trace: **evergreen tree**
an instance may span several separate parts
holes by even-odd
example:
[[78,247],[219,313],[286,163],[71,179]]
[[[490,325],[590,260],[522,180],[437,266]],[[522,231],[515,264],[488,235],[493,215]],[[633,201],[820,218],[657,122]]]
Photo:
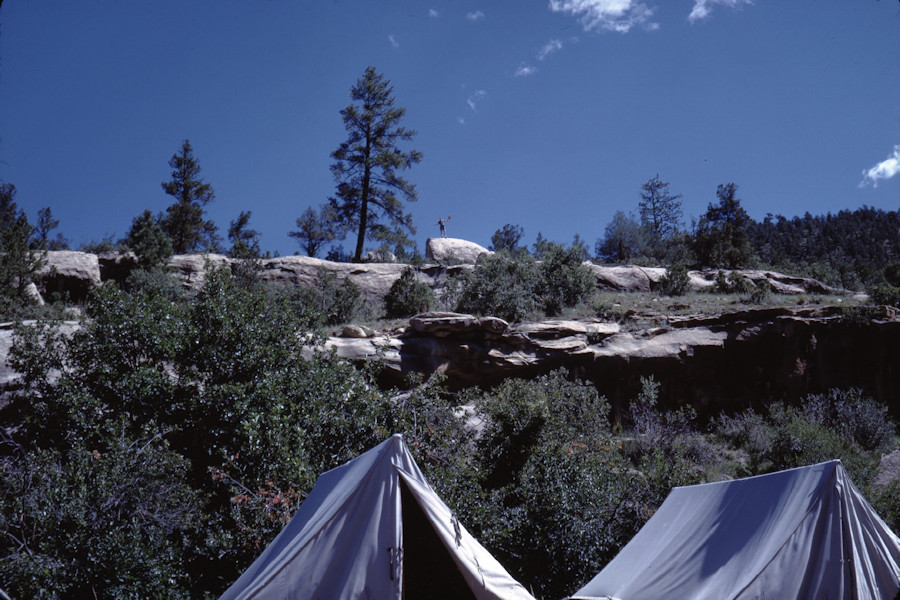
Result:
[[63,250],[68,248],[68,240],[59,232],[53,240],[49,236],[51,231],[59,226],[59,220],[53,217],[51,209],[47,206],[38,210],[38,221],[36,227],[36,232],[37,238],[42,246],[49,250]]
[[174,253],[179,254],[193,252],[198,250],[215,251],[219,249],[219,238],[215,223],[204,218],[204,207],[215,198],[214,190],[210,184],[206,183],[199,177],[201,169],[189,141],[184,139],[180,152],[172,156],[169,162],[172,172],[172,180],[161,184],[165,192],[176,199],[175,203],[168,207],[165,215],[160,222],[164,232],[170,237]]
[[171,241],[160,224],[160,218],[154,217],[150,210],[145,210],[142,214],[134,218],[130,229],[122,243],[129,248],[137,255],[139,268],[147,270],[166,263],[173,253],[173,249]]
[[624,262],[639,256],[643,243],[642,229],[633,216],[627,215],[622,211],[616,211],[612,221],[606,226],[603,238],[596,241],[595,250],[597,256],[611,262]]
[[641,253],[660,262],[677,260],[676,251],[678,244],[672,245],[677,238],[682,222],[682,215],[681,194],[670,194],[668,182],[663,182],[658,174],[642,185],[641,200],[639,204],[639,209],[643,240]]
[[502,228],[497,230],[491,237],[491,246],[488,248],[493,251],[507,250],[512,254],[516,254],[528,250],[524,246],[520,246],[520,241],[524,233],[524,229],[519,225],[505,224]]
[[732,269],[746,267],[750,262],[753,255],[749,240],[748,233],[752,220],[740,204],[740,200],[736,197],[737,185],[733,183],[719,185],[717,189],[718,205],[710,204],[706,212],[700,219],[694,239],[694,247],[698,260],[702,266],[730,268]]
[[231,221],[228,233],[228,238],[232,243],[232,247],[229,253],[232,258],[253,259],[259,258],[261,254],[259,242],[259,232],[248,228],[251,211],[242,211],[236,220]]
[[347,230],[358,232],[353,259],[355,263],[362,260],[364,243],[367,235],[379,241],[412,245],[406,234],[416,233],[411,213],[404,212],[404,203],[417,201],[415,186],[399,176],[398,171],[409,168],[422,160],[422,154],[414,149],[404,153],[397,144],[412,140],[416,132],[399,125],[407,110],[396,106],[392,85],[372,67],[368,67],[351,89],[352,103],[340,111],[349,137],[332,154],[333,162],[331,169],[337,184],[337,195],[328,200]]
[[645,230],[651,242],[658,242],[666,240],[675,235],[680,227],[682,215],[681,194],[670,194],[668,182],[662,182],[658,174],[642,185],[641,199],[639,205],[641,225]]
[[288,232],[289,236],[296,239],[301,248],[311,257],[317,256],[319,250],[326,244],[338,238],[341,232],[338,221],[338,217],[332,206],[327,204],[322,206],[320,213],[311,207],[307,208],[301,216],[296,219],[297,230]]
[[13,184],[2,183],[0,187],[0,307],[4,312],[27,305],[30,301],[27,292],[27,288],[34,274],[46,264],[46,254],[45,247],[39,238],[35,236],[35,228],[30,224],[24,211],[19,209],[15,201],[16,190]]

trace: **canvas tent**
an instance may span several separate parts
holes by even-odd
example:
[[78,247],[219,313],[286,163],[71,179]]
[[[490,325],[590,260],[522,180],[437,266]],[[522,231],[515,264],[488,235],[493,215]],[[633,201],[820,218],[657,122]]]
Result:
[[416,599],[467,598],[478,600],[535,600],[463,527],[427,483],[400,435],[396,435],[351,461],[322,475],[290,522],[257,559],[225,593],[221,600],[342,599]]
[[853,486],[840,461],[833,461],[744,479],[675,488],[650,520],[602,571],[571,598],[580,600],[613,598],[623,600],[695,599],[740,600],[763,598],[784,599],[893,599],[900,585],[900,541]]

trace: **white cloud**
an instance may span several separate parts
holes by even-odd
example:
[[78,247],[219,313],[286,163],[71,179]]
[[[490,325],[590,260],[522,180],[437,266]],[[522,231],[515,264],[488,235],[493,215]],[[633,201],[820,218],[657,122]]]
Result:
[[735,8],[741,5],[748,4],[752,4],[753,0],[694,0],[694,5],[692,10],[687,19],[692,23],[708,18],[711,13],[713,6],[717,4],[731,8]]
[[486,95],[486,91],[482,90],[477,90],[470,95],[467,100],[467,103],[469,107],[473,112],[477,112],[477,103]]
[[548,56],[558,51],[562,48],[562,44],[559,40],[555,40],[555,39],[548,42],[545,46],[541,48],[537,55],[537,59],[542,61]]
[[518,77],[528,76],[532,75],[537,72],[537,68],[531,66],[523,63],[515,70],[515,76]]
[[394,48],[399,48],[400,44],[399,43],[396,39],[393,34],[388,35],[388,37],[391,44]]
[[640,0],[549,0],[549,7],[552,12],[561,12],[570,14],[578,18],[585,30],[600,29],[625,33],[635,26],[642,26],[647,29],[652,30],[658,29],[658,24],[649,20],[653,17],[653,10]]
[[456,120],[457,120],[457,123],[461,125],[465,125],[466,122],[463,116],[458,116]]
[[430,18],[437,18],[439,17],[439,13],[437,10],[433,9],[429,9],[429,10],[428,14]]
[[486,15],[480,10],[476,10],[478,11],[471,12],[466,15],[466,18],[471,21],[478,21],[483,19]]
[[894,146],[892,155],[883,161],[871,168],[863,171],[863,179],[858,186],[863,187],[870,183],[873,187],[877,187],[879,180],[892,178],[900,173],[900,145]]

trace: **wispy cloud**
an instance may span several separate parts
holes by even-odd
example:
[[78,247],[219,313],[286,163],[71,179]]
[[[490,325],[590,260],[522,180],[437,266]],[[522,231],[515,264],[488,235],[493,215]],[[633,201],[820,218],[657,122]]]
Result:
[[754,2],[751,0],[694,0],[694,5],[688,19],[691,23],[708,18],[714,5],[722,5],[731,8],[736,8],[741,5],[748,5]]
[[658,29],[658,23],[652,22],[653,10],[640,0],[550,0],[549,6],[552,12],[568,13],[578,18],[585,30],[598,29],[626,33],[635,26],[640,26],[650,30]]
[[530,76],[537,72],[537,68],[523,63],[515,70],[515,76],[518,77]]
[[437,10],[433,9],[429,9],[428,14],[430,18],[437,18],[439,17],[439,13]]
[[544,46],[540,50],[537,55],[538,60],[542,61],[548,56],[562,49],[562,43],[558,40],[554,40],[556,39],[550,41]]
[[484,19],[485,15],[481,10],[477,10],[473,12],[469,12],[466,16],[467,19],[471,21],[478,21]]
[[883,161],[871,168],[863,171],[863,179],[858,186],[863,187],[870,184],[877,188],[879,180],[886,180],[900,174],[900,145],[894,146],[892,155]]
[[388,34],[388,39],[391,44],[394,48],[399,48],[400,46],[399,42],[398,42],[393,34]]
[[465,125],[466,122],[464,117],[460,116],[458,116],[456,120],[457,120],[457,123],[461,125]]
[[473,112],[477,112],[477,104],[486,94],[486,90],[475,90],[467,99],[467,104]]

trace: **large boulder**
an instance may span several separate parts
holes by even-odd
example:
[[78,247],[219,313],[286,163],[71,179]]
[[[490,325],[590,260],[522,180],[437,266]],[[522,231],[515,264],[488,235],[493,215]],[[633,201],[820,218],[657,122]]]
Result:
[[[388,292],[393,284],[409,265],[393,263],[339,263],[303,256],[290,256],[263,260],[260,276],[265,281],[288,284],[294,286],[315,287],[322,271],[334,273],[340,280],[348,279],[358,287],[361,293],[369,302],[379,303]],[[431,281],[426,278],[426,283],[432,285]]]
[[66,298],[70,301],[83,301],[91,290],[102,282],[98,257],[93,254],[75,251],[49,251],[47,255],[47,261],[43,268],[35,273],[35,282],[40,293],[46,299],[54,295],[58,295]]
[[479,256],[490,252],[490,251],[476,243],[465,240],[453,238],[429,238],[426,243],[426,260],[441,264],[475,264]]
[[631,291],[650,292],[652,283],[657,281],[662,274],[653,271],[660,271],[664,273],[666,269],[651,269],[635,266],[605,266],[589,263],[584,263],[593,273],[597,281],[597,287],[603,290],[620,291]]

